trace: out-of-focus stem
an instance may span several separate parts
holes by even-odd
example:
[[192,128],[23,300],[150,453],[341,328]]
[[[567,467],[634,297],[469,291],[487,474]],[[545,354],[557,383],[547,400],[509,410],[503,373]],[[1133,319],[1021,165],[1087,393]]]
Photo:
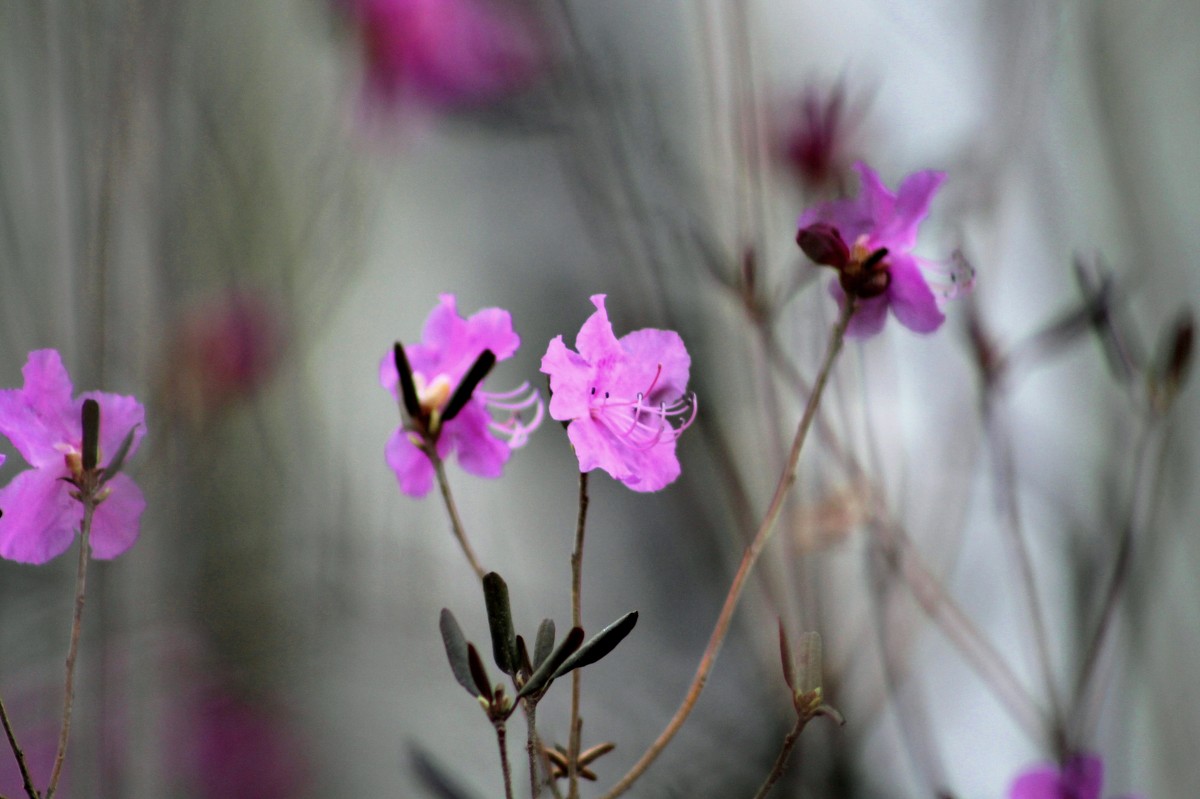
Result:
[[426,447],[426,453],[434,466],[439,486],[450,520],[453,533],[464,553],[471,567],[479,579],[483,578],[486,573],[469,542],[447,479],[443,462],[436,452],[434,446]]
[[21,774],[24,788],[29,799],[39,799],[39,795],[33,784],[23,751],[19,745],[2,699],[0,697],[0,721],[3,725],[8,740]]
[[513,792],[510,766],[507,752],[506,731],[506,724],[502,721],[495,721],[494,726],[497,737],[499,751],[504,784],[506,799],[513,799]]
[[786,465],[781,474],[770,503],[753,541],[745,551],[694,677],[683,702],[663,731],[626,775],[604,795],[602,799],[612,799],[625,793],[648,768],[673,738],[690,714],[704,687],[728,630],[747,578],[771,536],[790,489],[795,481],[798,461],[809,430],[815,417],[824,389],[843,343],[846,329],[857,306],[852,297],[848,299],[833,329],[828,347],[795,435]]
[[[581,610],[582,561],[587,512],[589,503],[588,488],[588,472],[581,472],[579,476],[579,496],[576,534],[571,560],[572,582],[571,596],[572,606],[572,626],[582,628]],[[578,799],[578,758],[581,746],[580,737],[581,724],[580,719],[581,669],[574,669],[572,673],[572,692],[568,750],[568,799]]]
[[45,799],[52,799],[57,787],[65,759],[69,737],[73,704],[75,666],[82,626],[82,616],[85,600],[90,531],[95,510],[95,498],[86,493],[83,500],[84,511],[79,540],[79,554],[73,619],[68,652],[65,665],[64,702],[59,742],[49,782],[45,794]]
[[762,785],[756,793],[753,799],[765,799],[773,786],[780,778],[786,769],[793,749],[808,720],[802,715],[798,714],[796,723],[785,738],[771,771]]

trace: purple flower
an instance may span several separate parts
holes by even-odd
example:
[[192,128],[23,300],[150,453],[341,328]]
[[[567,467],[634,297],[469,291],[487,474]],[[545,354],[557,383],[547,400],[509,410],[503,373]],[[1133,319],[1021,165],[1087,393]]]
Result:
[[1019,775],[1010,788],[1009,799],[1100,799],[1104,768],[1102,759],[1096,755],[1081,754],[1070,757],[1061,768],[1054,765],[1041,765],[1028,770]]
[[[859,304],[846,332],[849,337],[865,338],[881,332],[889,309],[901,324],[918,333],[931,333],[945,321],[938,302],[970,289],[973,273],[961,260],[951,269],[942,268],[910,253],[916,242],[918,227],[927,214],[930,202],[946,175],[931,170],[915,173],[906,178],[894,195],[870,167],[860,162],[854,166],[861,176],[863,191],[857,199],[823,203],[805,212],[799,219],[797,241],[808,256],[820,264],[835,267],[840,276],[830,284],[830,293],[842,304],[850,294],[856,297]],[[938,294],[931,288],[928,278],[932,277]]]
[[[0,557],[24,563],[41,564],[66,551],[81,524],[84,510],[70,481],[77,481],[82,473],[82,407],[85,399],[95,400],[100,406],[99,463],[117,453],[125,437],[133,431],[128,456],[136,452],[144,433],[144,408],[134,397],[90,391],[72,400],[72,384],[57,351],[49,349],[31,352],[23,369],[24,388],[0,391],[0,431],[33,468],[18,474],[0,493]],[[130,477],[119,473],[101,488],[102,500],[95,510],[90,537],[92,556],[109,560],[129,549],[139,534],[139,519],[145,507],[144,495]]]
[[[567,431],[583,473],[600,468],[635,491],[657,491],[675,480],[681,469],[674,450],[677,438],[696,418],[695,396],[685,394],[691,361],[680,337],[676,332],[653,329],[638,330],[616,339],[605,308],[605,294],[590,297],[597,310],[584,323],[576,339],[577,353],[566,348],[560,335],[551,341],[541,363],[541,371],[549,375],[551,395],[549,410],[553,419],[569,422]],[[677,428],[670,420],[686,416]]]
[[[498,308],[485,308],[465,320],[457,314],[455,295],[444,294],[425,322],[421,343],[402,350],[411,370],[418,407],[416,417],[406,413],[406,422],[390,437],[385,450],[386,463],[394,470],[403,493],[421,498],[433,487],[434,469],[428,453],[433,448],[441,460],[454,451],[463,470],[481,477],[499,477],[513,449],[522,446],[543,417],[543,406],[539,393],[525,385],[500,395],[474,389],[465,404],[449,419],[442,418],[460,384],[485,353],[490,352],[498,362],[513,356],[521,339],[513,332],[510,313]],[[395,358],[388,354],[380,363],[380,382],[399,401],[404,400]],[[528,423],[521,422],[518,412],[534,407],[534,418]],[[493,420],[491,409],[509,414],[501,423]]]
[[438,108],[458,108],[481,105],[529,85],[541,69],[543,55],[531,21],[513,9],[505,10],[498,4],[474,0],[347,0],[348,7],[359,27],[363,41],[368,96],[383,106],[395,107],[411,101]]

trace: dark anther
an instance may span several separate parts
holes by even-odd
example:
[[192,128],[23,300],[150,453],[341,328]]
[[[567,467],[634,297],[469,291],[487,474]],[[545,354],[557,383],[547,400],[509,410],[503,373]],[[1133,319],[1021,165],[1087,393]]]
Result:
[[85,471],[90,471],[95,469],[98,463],[98,448],[100,421],[100,409],[98,403],[93,399],[86,399],[83,404],[82,411],[82,466]]
[[442,421],[447,422],[454,418],[462,409],[470,399],[475,389],[487,375],[496,363],[496,356],[489,350],[484,350],[460,383],[448,403],[442,415]]
[[414,382],[411,368],[401,344],[397,341],[394,346],[394,359],[399,378],[403,403],[406,411],[413,420],[421,418],[422,414]]

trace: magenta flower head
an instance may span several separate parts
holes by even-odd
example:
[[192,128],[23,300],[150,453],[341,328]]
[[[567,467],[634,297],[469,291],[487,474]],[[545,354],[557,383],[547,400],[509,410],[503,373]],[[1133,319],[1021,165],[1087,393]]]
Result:
[[[125,473],[107,474],[100,467],[107,457],[119,462],[136,451],[145,432],[143,406],[133,397],[93,391],[72,399],[72,382],[57,351],[50,349],[31,352],[23,369],[24,388],[0,391],[0,430],[33,468],[18,474],[0,493],[0,558],[41,565],[67,550],[82,522],[84,507],[78,496],[88,479],[100,480],[90,536],[91,554],[98,559],[111,559],[127,550],[136,541],[145,501],[139,487]],[[91,463],[84,441],[82,414],[86,399],[99,405],[98,462]]]
[[1069,758],[1060,769],[1054,765],[1043,765],[1028,770],[1019,775],[1010,788],[1009,799],[1100,799],[1103,782],[1104,765],[1101,758],[1091,754],[1079,754]]
[[560,335],[551,341],[541,363],[541,371],[549,376],[551,396],[549,407],[551,418],[568,423],[567,431],[583,473],[600,468],[635,491],[658,491],[675,480],[681,471],[675,451],[678,437],[694,420],[697,408],[695,396],[686,393],[691,361],[682,340],[676,332],[643,328],[616,339],[605,308],[605,294],[590,297],[597,310],[585,321],[576,339],[577,353],[566,348]]
[[951,268],[942,267],[911,254],[916,242],[918,226],[928,213],[930,202],[946,175],[931,170],[912,174],[903,181],[897,193],[893,194],[870,167],[860,162],[855,167],[862,179],[862,192],[857,199],[826,202],[809,209],[799,218],[797,242],[813,262],[833,267],[840,274],[830,287],[831,294],[843,305],[848,295],[855,297],[858,307],[847,328],[848,337],[866,338],[881,332],[889,309],[902,325],[920,334],[935,331],[945,321],[939,303],[971,289],[974,272],[961,259]]
[[362,36],[368,99],[388,108],[415,102],[430,107],[451,109],[482,105],[529,86],[540,72],[544,58],[534,24],[510,5],[480,0],[345,0]]
[[[538,392],[526,384],[500,395],[477,389],[493,365],[512,356],[521,342],[513,330],[510,313],[499,308],[486,308],[466,319],[459,316],[454,295],[444,294],[425,322],[421,343],[405,348],[397,344],[393,353],[381,359],[380,382],[401,404],[404,422],[387,442],[385,456],[405,494],[421,498],[432,488],[434,473],[431,451],[442,461],[453,451],[464,470],[480,477],[499,478],[512,450],[523,445],[544,416],[544,407]],[[527,424],[520,419],[519,412],[533,408],[533,417]],[[492,410],[507,415],[500,422],[493,418]]]

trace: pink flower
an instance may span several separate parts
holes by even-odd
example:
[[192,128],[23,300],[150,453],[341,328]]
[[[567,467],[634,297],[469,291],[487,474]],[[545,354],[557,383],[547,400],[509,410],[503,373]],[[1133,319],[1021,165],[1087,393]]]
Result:
[[[830,292],[842,304],[849,293],[858,299],[858,307],[847,330],[847,336],[865,338],[881,332],[889,309],[901,324],[918,333],[931,333],[945,321],[938,300],[951,298],[971,288],[974,273],[961,261],[952,270],[939,267],[910,253],[916,242],[918,226],[928,213],[930,202],[946,175],[932,171],[916,172],[905,179],[894,195],[869,166],[859,162],[855,167],[862,179],[863,190],[859,198],[823,203],[805,212],[799,219],[797,241],[808,256],[816,262],[836,268],[840,277],[831,283]],[[934,277],[937,296],[927,280]]]
[[847,166],[845,152],[861,115],[858,108],[848,108],[845,86],[841,81],[827,89],[813,85],[806,88],[799,102],[798,113],[789,126],[782,144],[782,155],[802,185],[816,190],[841,185]]
[[[566,348],[560,335],[551,341],[541,364],[541,371],[549,375],[551,395],[549,410],[553,419],[569,422],[567,431],[583,473],[600,468],[635,491],[657,491],[674,481],[681,471],[674,447],[678,436],[693,422],[697,408],[694,395],[686,395],[691,360],[680,337],[676,332],[645,328],[616,339],[604,305],[605,294],[590,297],[597,310],[584,323],[576,339],[577,353]],[[677,428],[670,420],[688,415]]]
[[543,57],[531,21],[514,10],[486,0],[349,0],[349,8],[362,34],[368,96],[383,105],[394,107],[410,101],[441,108],[478,106],[530,85],[540,70]]
[[1025,771],[1013,783],[1009,792],[1009,799],[1100,799],[1103,782],[1104,763],[1100,757],[1088,754],[1071,756],[1060,769],[1053,765],[1043,765]]
[[[544,416],[540,395],[526,384],[503,394],[486,393],[475,388],[483,377],[472,369],[490,354],[498,362],[512,357],[519,345],[520,339],[513,331],[510,313],[499,308],[486,308],[465,320],[457,314],[455,295],[444,294],[425,322],[421,343],[399,351],[406,359],[412,374],[415,408],[409,408],[394,355],[385,356],[380,365],[380,382],[405,407],[406,421],[390,438],[385,450],[386,462],[395,472],[402,491],[411,496],[422,497],[433,487],[434,469],[428,453],[434,447],[440,460],[455,452],[462,469],[481,477],[499,477],[513,449],[522,446]],[[535,417],[528,423],[521,422],[518,412],[533,407]],[[453,407],[460,389],[471,392],[460,409]],[[492,409],[509,414],[501,423],[492,418]],[[470,375],[471,385],[462,385]]]
[[[0,493],[0,557],[24,563],[43,564],[67,549],[83,519],[83,504],[72,496],[72,483],[81,473],[82,424],[81,411],[85,399],[95,400],[100,406],[99,463],[116,454],[126,436],[133,432],[128,455],[134,454],[145,432],[143,407],[134,397],[90,391],[72,400],[72,384],[57,351],[49,349],[31,352],[23,369],[24,388],[0,391],[0,430],[33,468],[17,475]],[[139,488],[127,475],[119,473],[105,484],[92,523],[90,542],[93,557],[110,560],[128,549],[139,535],[139,521],[146,504]]]

